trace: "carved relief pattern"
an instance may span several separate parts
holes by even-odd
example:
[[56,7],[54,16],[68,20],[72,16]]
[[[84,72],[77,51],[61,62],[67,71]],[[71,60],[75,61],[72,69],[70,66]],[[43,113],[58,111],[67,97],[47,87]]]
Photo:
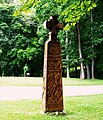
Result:
[[48,54],[51,55],[55,56],[56,55],[60,55],[61,50],[60,52],[60,46],[59,42],[50,42],[50,44],[48,46],[49,49]]
[[60,70],[61,68],[61,61],[60,57],[58,58],[49,57],[48,60],[48,70]]
[[[44,111],[62,111],[63,109],[63,98],[62,83],[62,74],[61,67],[62,69],[61,60],[61,52],[60,43],[58,42],[55,43],[50,41],[48,43],[48,47],[47,56],[45,55],[44,61],[45,61],[48,62],[43,64],[45,64],[43,76],[43,94],[42,98],[45,99],[42,101],[46,101],[43,106],[44,106]],[[46,60],[47,58],[47,61]]]
[[[48,76],[47,91],[47,109],[50,110],[54,110],[54,108],[59,111],[60,110],[61,110],[64,108],[60,109],[62,107],[63,103],[62,104],[63,99],[62,92],[62,84],[61,71],[54,72],[50,71],[48,72]],[[56,104],[56,108],[55,106]]]

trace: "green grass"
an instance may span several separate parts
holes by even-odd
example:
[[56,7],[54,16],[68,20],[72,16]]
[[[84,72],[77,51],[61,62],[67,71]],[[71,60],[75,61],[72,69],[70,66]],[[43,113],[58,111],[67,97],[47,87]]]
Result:
[[[41,77],[0,77],[0,86],[42,86],[43,80],[43,78]],[[86,85],[84,86],[89,85],[103,85],[103,80],[95,79],[94,80],[90,79],[81,80],[77,78],[72,78],[66,79],[68,78],[63,78],[63,85],[66,86],[74,86],[83,85],[81,86]]]
[[43,79],[40,77],[0,77],[0,86],[41,86],[42,84]]
[[67,79],[69,78],[64,78],[63,81],[64,85],[67,86],[77,86],[77,85],[81,86],[85,86],[88,85],[86,86],[91,85],[103,85],[103,80],[97,79],[86,79],[82,80],[77,78],[73,78]]
[[64,100],[64,109],[66,113],[66,115],[62,116],[63,115],[55,116],[51,115],[47,115],[41,114],[41,109],[42,111],[41,104],[41,100],[26,100],[8,101],[0,101],[0,120],[103,120],[103,95],[94,95],[92,96],[71,97],[65,97]]

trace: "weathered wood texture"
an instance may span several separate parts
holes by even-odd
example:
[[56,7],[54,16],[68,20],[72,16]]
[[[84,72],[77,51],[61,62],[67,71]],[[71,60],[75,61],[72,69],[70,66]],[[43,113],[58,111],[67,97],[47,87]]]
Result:
[[59,42],[47,41],[45,44],[44,62],[43,81],[43,96],[42,94],[43,102],[43,110],[44,112],[61,111],[63,110],[63,98],[62,81],[62,71],[61,54],[61,49],[60,44]]
[[61,53],[61,49],[60,44],[57,39],[57,37],[58,31],[63,29],[63,24],[61,23],[59,23],[58,19],[57,21],[57,16],[52,16],[50,20],[46,22],[46,28],[49,29],[49,42],[48,40],[45,44],[44,61],[43,79],[43,91],[42,96],[43,110],[44,112],[48,112],[63,111],[63,98],[62,81],[62,70]]

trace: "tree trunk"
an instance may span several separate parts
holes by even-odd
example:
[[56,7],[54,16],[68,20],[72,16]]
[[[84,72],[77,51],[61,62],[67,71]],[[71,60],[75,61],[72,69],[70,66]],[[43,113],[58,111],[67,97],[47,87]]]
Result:
[[[66,31],[66,61],[70,60],[69,59],[69,56],[67,51],[68,47],[68,31]],[[69,65],[67,63],[67,78],[71,78],[70,77]]]
[[82,59],[83,59],[82,54],[81,48],[80,35],[80,21],[78,21],[77,26],[78,39],[78,46],[80,61],[81,59],[80,66],[80,79],[84,79],[85,78],[84,67]]
[[78,73],[77,66],[75,66],[75,77],[77,78],[78,77]]
[[95,79],[94,74],[94,62],[95,62],[93,57],[92,62],[92,66],[91,70],[92,74],[92,79]]
[[[69,65],[67,65],[67,78],[71,78],[70,77]],[[67,54],[66,59],[68,62],[68,56]]]
[[[92,79],[95,79],[94,74],[94,67],[95,61],[93,56],[92,59],[92,65],[91,69]],[[91,38],[93,42],[93,27],[91,25]],[[92,10],[90,11],[91,15],[91,23],[93,23],[93,14]],[[92,42],[92,53],[94,56],[94,46]]]
[[87,73],[87,79],[90,79],[90,72],[89,65],[86,65]]

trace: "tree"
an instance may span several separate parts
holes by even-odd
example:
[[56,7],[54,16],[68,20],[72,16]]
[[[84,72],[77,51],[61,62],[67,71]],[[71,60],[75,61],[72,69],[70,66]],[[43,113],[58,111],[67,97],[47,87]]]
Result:
[[93,31],[92,36],[92,40],[93,42],[92,43],[94,47],[93,51],[94,49],[94,55],[96,56],[92,57],[95,59],[95,66],[96,74],[95,72],[96,75],[92,77],[98,76],[99,77],[103,76],[102,75],[102,70],[103,72],[102,65],[102,61],[101,63],[102,55],[103,54],[101,50],[102,49],[103,39],[103,14],[101,14],[101,13],[103,9],[103,1],[101,0],[95,0],[97,4],[97,7],[92,11],[93,15],[93,19],[91,27],[92,27]]
[[[69,59],[69,54],[67,53],[68,45],[68,40],[69,42],[68,37],[68,31],[66,31],[66,61],[70,60]],[[68,63],[67,66],[67,78],[70,78],[70,71]]]
[[80,39],[81,41],[80,34],[80,20],[77,24],[77,28],[78,42],[78,47],[80,59],[80,78],[83,79],[85,78],[84,68],[83,61],[82,52],[81,47],[81,43]]
[[[37,68],[38,64],[42,63],[43,59],[42,55],[43,51],[42,45],[40,41],[38,41],[39,38],[37,34],[37,21],[34,17],[30,17],[28,18],[21,15],[16,17],[13,16],[13,11],[14,13],[15,7],[13,6],[7,5],[5,6],[1,6],[0,9],[0,33],[1,31],[0,38],[0,48],[2,52],[0,56],[0,63],[2,71],[2,74],[6,76],[10,76],[14,75],[18,76],[22,74],[23,74],[23,68],[26,63],[28,64],[28,66],[30,69],[31,76],[37,75],[40,75],[42,70],[42,64],[41,66]],[[41,58],[38,59],[38,57],[38,56]],[[37,62],[36,58],[37,59],[39,60]],[[41,71],[39,72],[37,71]],[[36,73],[38,72],[38,74]]]
[[[60,40],[62,47],[63,72],[65,75],[66,68],[68,65],[71,73],[71,68],[75,68],[75,76],[79,76],[78,75],[77,73],[80,65],[80,62],[83,62],[83,65],[88,69],[84,69],[85,73],[86,75],[87,73],[87,78],[90,78],[90,73],[91,75],[90,69],[92,66],[92,59],[95,59],[94,70],[98,71],[95,73],[94,71],[94,73],[97,78],[99,72],[100,75],[103,71],[102,66],[103,66],[101,61],[103,60],[102,54],[102,46],[101,46],[103,42],[103,18],[102,11],[103,7],[102,0],[95,0],[96,4],[91,0],[83,0],[85,1],[78,0],[74,0],[70,1],[66,0],[52,0],[54,1],[46,0],[38,0],[30,1],[32,0],[27,0],[23,6],[17,11],[15,13],[19,14],[22,10],[22,13],[28,12],[32,13],[33,10],[34,19],[35,17],[38,22],[38,27],[36,31],[37,31],[38,35],[34,36],[34,39],[30,38],[32,42],[30,44],[29,42],[29,47],[22,48],[22,46],[19,50],[18,46],[14,51],[15,55],[17,53],[18,56],[16,60],[23,63],[24,65],[24,61],[27,60],[29,64],[32,66],[29,62],[31,62],[34,64],[36,64],[36,62],[38,63],[36,59],[39,59],[39,54],[43,56],[43,50],[42,48],[44,43],[47,39],[47,31],[43,29],[43,25],[42,25],[45,20],[49,19],[50,16],[56,14],[59,16],[59,21],[64,22],[65,27],[64,30],[60,32],[58,36]],[[22,42],[23,45],[25,42],[29,37],[26,36],[28,33],[25,36],[23,30],[24,31],[28,31],[28,29],[27,28],[23,26],[24,29],[19,33],[23,32],[22,33],[22,37],[21,36],[20,38],[21,34],[15,39],[17,40],[22,38]],[[79,44],[78,45],[77,32],[76,26],[79,20],[80,22],[80,30],[78,31],[80,34]],[[65,30],[69,30],[68,31],[68,44],[65,48],[65,43],[66,35]],[[92,8],[93,16],[93,21],[91,24],[90,17],[90,12]],[[79,45],[81,45],[82,57],[83,58],[79,57],[80,53],[78,50]],[[23,18],[19,20],[21,20],[22,24],[27,24],[29,20],[25,21]],[[33,47],[32,47],[33,41],[36,41],[35,42],[35,51]],[[31,71],[38,71],[36,66],[31,69],[36,69]],[[20,31],[21,28],[16,27],[16,31]],[[91,29],[89,28],[93,28],[93,33],[91,36]],[[70,59],[66,60],[66,59],[66,55],[68,55]],[[38,53],[34,56],[33,57],[33,52]],[[33,24],[30,26],[34,25],[33,21],[34,20],[30,20]],[[20,42],[16,43],[16,44],[20,46]],[[7,28],[7,25],[6,24],[2,26],[6,26],[4,27]],[[93,45],[95,47],[90,47]],[[33,62],[34,58],[35,59],[34,63]],[[21,56],[23,57],[21,59],[20,55]],[[21,69],[24,66],[22,65]],[[7,30],[9,29],[6,29],[3,31]],[[34,74],[37,75],[37,73]],[[97,3],[97,8],[96,6]],[[10,32],[5,32],[8,33]],[[99,57],[100,59],[97,58]],[[31,60],[28,59],[30,58]]]
[[[94,76],[94,67],[95,61],[93,56],[92,58],[92,68],[91,66],[92,79],[96,78]],[[90,13],[91,19],[91,24],[93,23],[93,11],[91,9]],[[93,42],[93,27],[91,26],[91,39]],[[92,53],[94,56],[94,45],[92,43]]]

